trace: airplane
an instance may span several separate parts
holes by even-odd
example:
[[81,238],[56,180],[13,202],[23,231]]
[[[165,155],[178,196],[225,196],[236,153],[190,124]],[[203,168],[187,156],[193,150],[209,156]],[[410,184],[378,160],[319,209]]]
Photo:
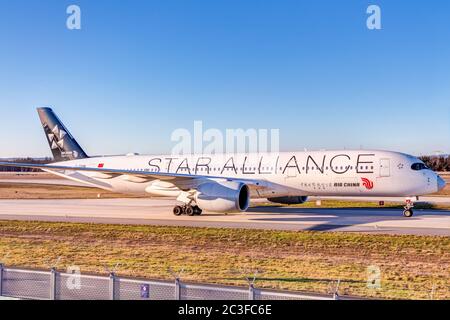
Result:
[[201,215],[203,210],[222,213],[245,212],[249,207],[251,199],[264,198],[273,203],[282,204],[302,204],[311,196],[405,197],[406,202],[403,213],[405,217],[413,216],[414,200],[420,196],[437,192],[445,187],[445,181],[437,174],[428,168],[420,159],[404,153],[378,150],[346,150],[303,152],[253,153],[209,155],[140,155],[135,153],[117,156],[101,156],[89,157],[70,133],[51,108],[37,108],[37,110],[55,162],[50,164],[32,164],[5,162],[0,162],[0,166],[7,166],[39,169],[61,177],[113,192],[154,196],[175,197],[184,205],[178,205],[173,208],[173,215]]

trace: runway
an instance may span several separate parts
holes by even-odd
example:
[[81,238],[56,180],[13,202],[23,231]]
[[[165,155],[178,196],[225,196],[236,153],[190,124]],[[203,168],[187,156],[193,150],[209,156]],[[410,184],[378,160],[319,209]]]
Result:
[[269,207],[263,206],[251,208],[245,213],[226,215],[206,212],[201,216],[190,217],[186,216],[175,217],[172,213],[172,209],[177,201],[168,199],[91,199],[87,200],[0,200],[0,220],[21,220],[98,223],[159,225],[172,226],[205,227],[239,228],[285,230],[330,231],[398,234],[450,236],[450,211],[432,210],[415,210],[415,215],[411,218],[403,218],[401,210],[384,208],[364,209],[340,209],[285,207]]

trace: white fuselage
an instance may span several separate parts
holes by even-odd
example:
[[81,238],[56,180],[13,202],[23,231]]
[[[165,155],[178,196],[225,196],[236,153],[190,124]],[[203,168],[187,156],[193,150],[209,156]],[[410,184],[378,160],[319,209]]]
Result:
[[[254,154],[204,155],[161,155],[149,156],[139,155],[96,157],[62,162],[62,165],[81,167],[86,167],[193,175],[214,179],[236,178],[258,180],[268,182],[271,187],[251,192],[251,198],[262,198],[292,196],[397,196],[408,197],[438,192],[438,175],[429,169],[413,170],[412,165],[421,161],[413,156],[396,152],[373,150],[341,150],[339,151],[315,151]],[[140,179],[139,177],[126,175],[116,176],[94,172],[70,171],[59,171],[57,174],[70,179],[108,190],[122,193],[177,197],[182,191],[167,181]]]

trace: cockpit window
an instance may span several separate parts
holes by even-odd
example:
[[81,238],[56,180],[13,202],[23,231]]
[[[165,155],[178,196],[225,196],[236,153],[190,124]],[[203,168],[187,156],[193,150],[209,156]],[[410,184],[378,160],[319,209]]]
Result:
[[412,163],[411,169],[417,171],[422,170],[429,169],[425,164],[421,163],[414,163],[413,165]]

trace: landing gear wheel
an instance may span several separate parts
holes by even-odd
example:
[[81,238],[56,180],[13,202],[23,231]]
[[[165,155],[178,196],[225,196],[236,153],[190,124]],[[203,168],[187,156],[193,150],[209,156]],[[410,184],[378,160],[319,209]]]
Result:
[[410,198],[406,199],[406,204],[404,208],[403,215],[405,217],[409,218],[413,216],[413,213],[414,203]]
[[185,209],[185,214],[189,216],[193,216],[195,213],[194,208],[191,206],[187,206]]
[[411,209],[405,209],[403,212],[404,217],[405,217],[409,218],[413,216],[413,210]]
[[179,216],[183,214],[183,208],[180,206],[175,206],[173,210],[173,214],[177,216]]
[[200,207],[196,206],[193,207],[194,211],[194,214],[197,215],[201,215],[202,213],[202,209]]

